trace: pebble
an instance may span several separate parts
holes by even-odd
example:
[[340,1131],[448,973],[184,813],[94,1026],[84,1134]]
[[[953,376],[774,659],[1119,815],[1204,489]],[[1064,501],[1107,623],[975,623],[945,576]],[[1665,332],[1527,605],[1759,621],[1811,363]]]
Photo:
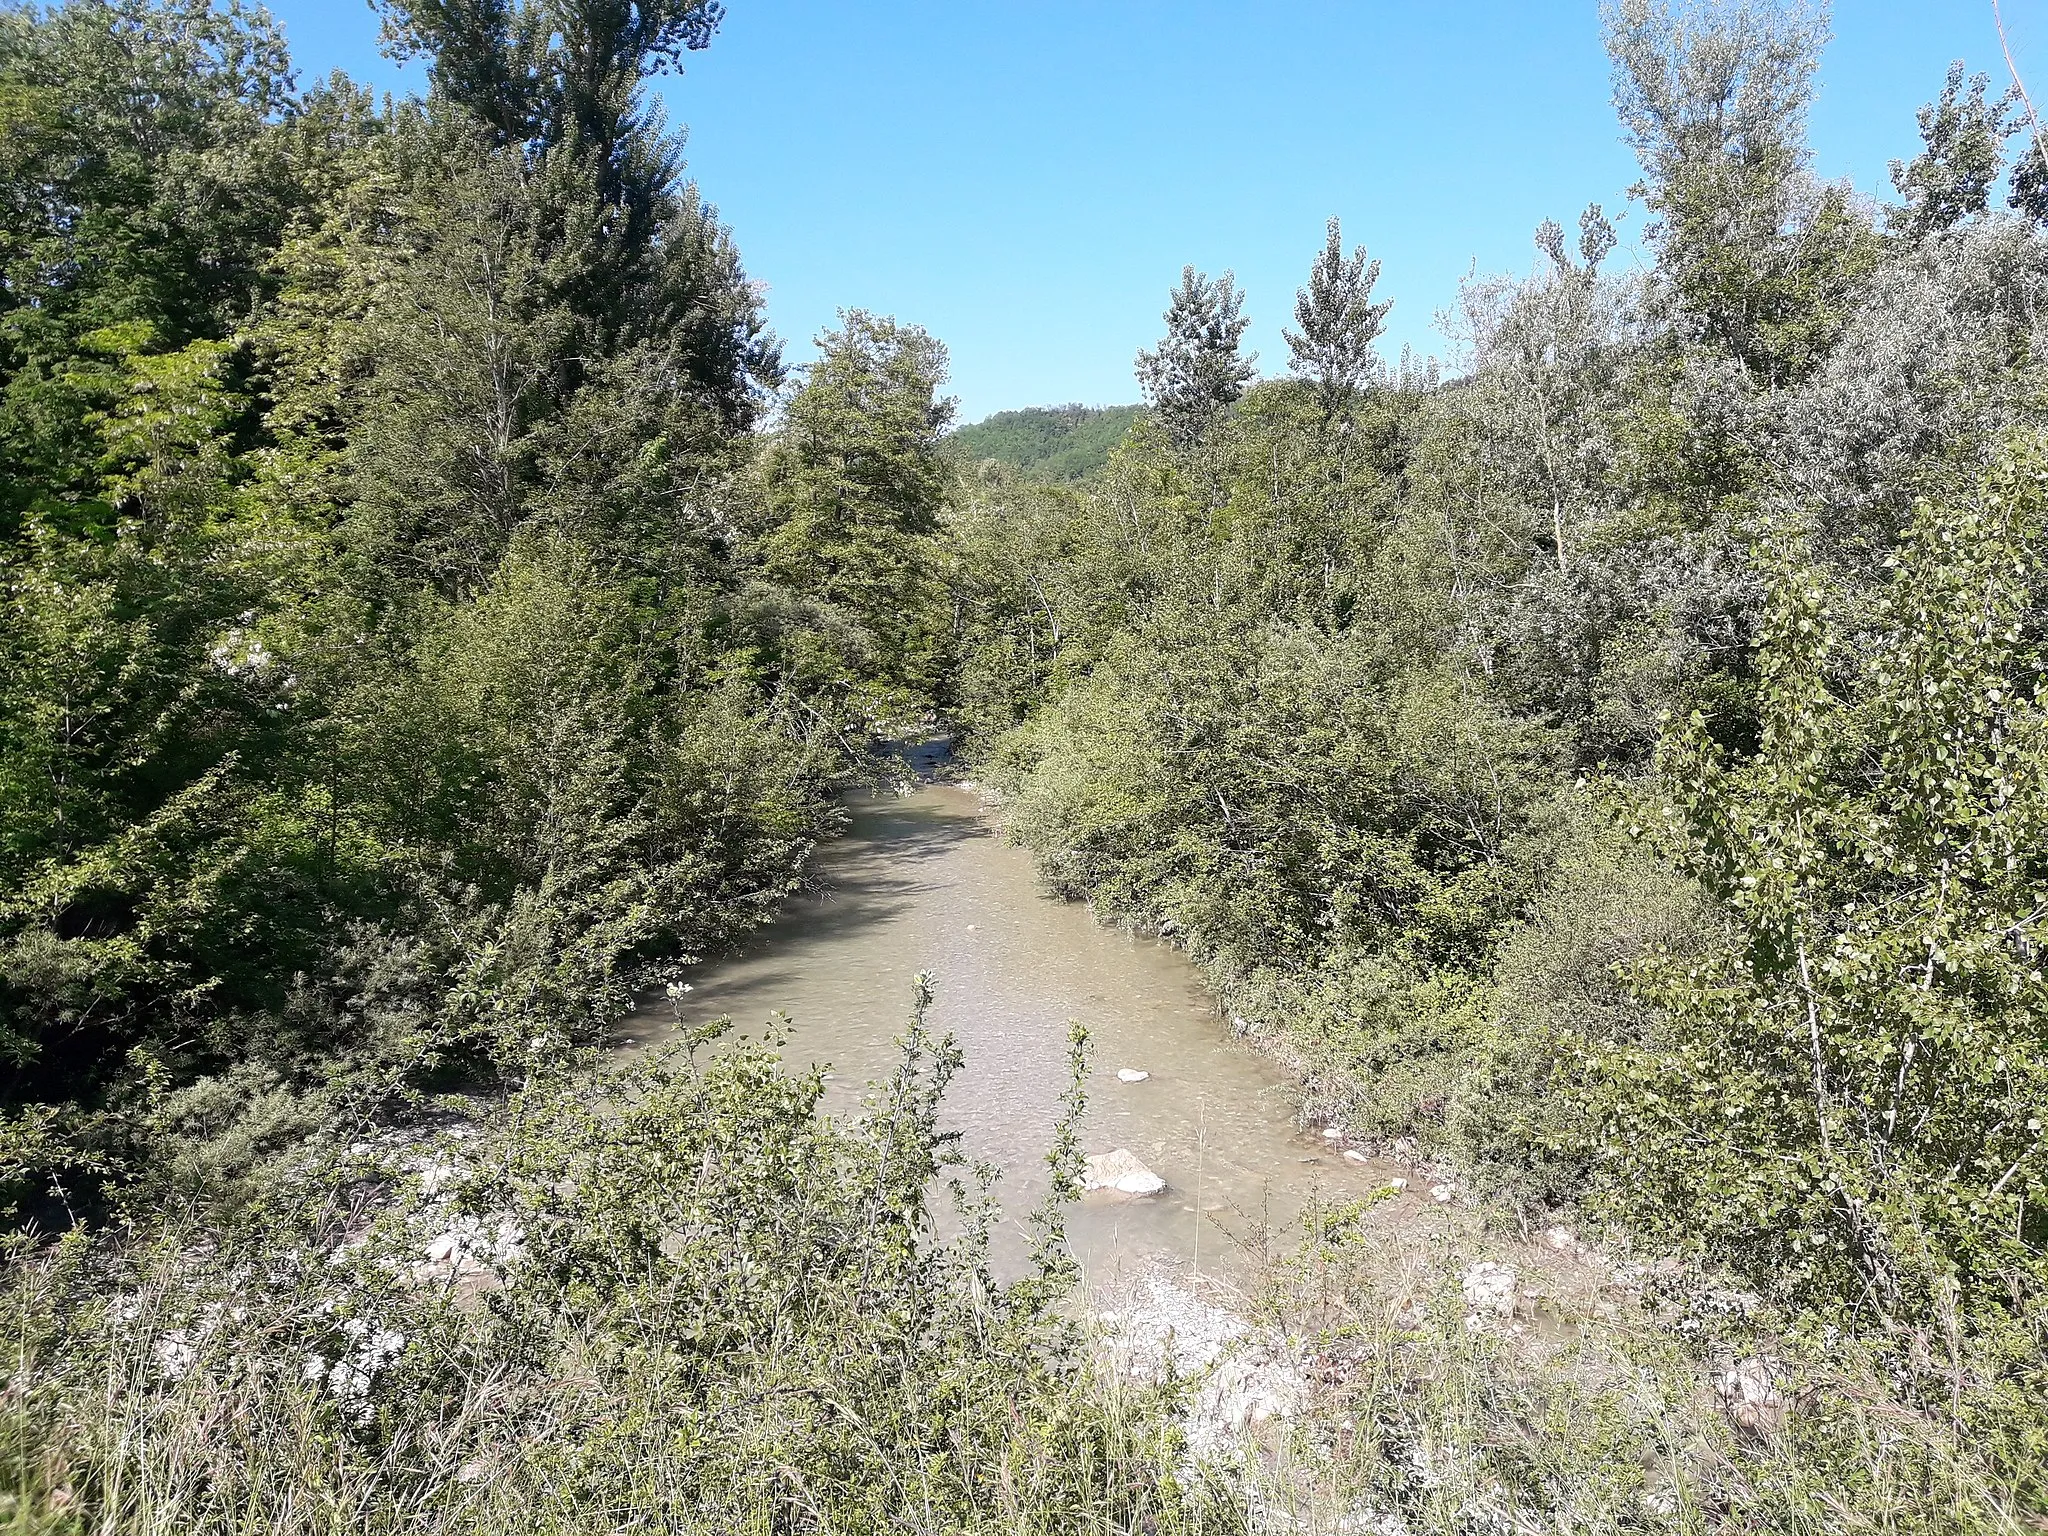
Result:
[[1129,1068],[1121,1068],[1116,1075],[1120,1081],[1128,1084],[1142,1082],[1148,1080],[1150,1074],[1146,1071]]

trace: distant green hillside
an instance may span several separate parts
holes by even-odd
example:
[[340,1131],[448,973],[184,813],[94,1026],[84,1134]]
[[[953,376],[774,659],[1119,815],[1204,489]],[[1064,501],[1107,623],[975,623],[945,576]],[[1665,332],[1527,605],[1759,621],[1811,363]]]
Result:
[[1075,404],[1000,412],[980,422],[955,431],[948,440],[948,451],[965,460],[993,459],[1014,465],[1033,475],[1056,481],[1079,481],[1104,465],[1111,450],[1143,411],[1136,405],[1095,408]]

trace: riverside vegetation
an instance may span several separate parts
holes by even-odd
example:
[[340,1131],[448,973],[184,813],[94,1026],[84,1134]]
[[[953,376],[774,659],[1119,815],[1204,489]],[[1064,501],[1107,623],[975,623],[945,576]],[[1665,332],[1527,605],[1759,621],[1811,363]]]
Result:
[[[1072,483],[949,452],[944,347],[914,326],[852,310],[789,381],[729,234],[692,184],[644,83],[713,41],[719,6],[387,1],[387,41],[428,68],[425,98],[381,102],[342,77],[299,90],[270,20],[233,0],[74,0],[0,12],[0,601],[0,1202],[8,1213],[0,1519],[21,1530],[1237,1529],[1275,1508],[1189,1445],[1180,1383],[1138,1388],[1103,1365],[1072,1320],[1056,1202],[1022,1279],[990,1272],[991,1187],[937,1128],[956,1054],[914,1022],[865,1119],[833,1122],[767,1038],[606,1073],[592,1053],[637,997],[771,916],[888,732],[940,718],[960,729],[1055,888],[1184,945],[1245,1031],[1298,1066],[1311,1115],[1453,1160],[1510,1224],[1568,1213],[1618,1246],[1682,1261],[1675,1308],[1534,1372],[1443,1308],[1374,1310],[1364,1211],[1320,1211],[1264,1303],[1342,1376],[1333,1416],[1300,1425],[1290,1474],[1357,1530],[2019,1530],[2048,1514],[2048,1003],[2035,934],[2048,909],[2043,518],[2048,512],[2048,161],[2026,105],[1952,69],[1884,208],[1810,174],[1802,133],[1826,18],[1791,6],[1621,0],[1604,14],[1649,260],[1622,276],[1603,210],[1538,230],[1533,274],[1466,284],[1456,369],[1378,363],[1377,267],[1332,229],[1296,305],[1288,376],[1257,379],[1235,284],[1187,271],[1139,375],[1149,406],[1094,475]],[[1725,1348],[1754,1356],[1770,1412],[1730,1420],[1704,1386]]]

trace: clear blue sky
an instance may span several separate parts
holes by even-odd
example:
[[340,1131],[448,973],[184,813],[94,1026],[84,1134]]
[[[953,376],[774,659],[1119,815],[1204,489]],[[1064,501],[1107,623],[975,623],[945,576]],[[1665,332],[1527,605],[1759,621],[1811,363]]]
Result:
[[[949,344],[963,420],[1028,404],[1134,400],[1131,357],[1156,337],[1167,291],[1183,263],[1238,273],[1265,372],[1285,366],[1281,328],[1330,214],[1385,263],[1379,293],[1396,301],[1383,350],[1446,351],[1434,321],[1467,270],[1526,270],[1534,226],[1550,215],[1569,223],[1589,200],[1618,211],[1635,170],[1614,122],[1594,0],[1272,0],[1259,6],[1206,0],[878,0],[734,0],[714,46],[661,88],[674,120],[688,124],[691,171],[730,224],[794,362],[841,307],[864,307],[924,325]],[[1952,57],[2006,82],[1988,0],[1839,0],[1812,127],[1818,172],[1882,192],[1888,160],[1915,149],[1914,109],[1935,94]],[[291,37],[303,81],[335,67],[398,90],[423,88],[419,65],[398,71],[376,53],[377,23],[365,0],[271,0]],[[2037,101],[2048,91],[2048,0],[2006,0],[2007,22]]]

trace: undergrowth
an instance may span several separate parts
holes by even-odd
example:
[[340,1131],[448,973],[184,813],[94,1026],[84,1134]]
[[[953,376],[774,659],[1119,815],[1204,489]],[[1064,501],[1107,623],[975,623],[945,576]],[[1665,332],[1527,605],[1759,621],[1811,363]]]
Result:
[[[257,1207],[226,1223],[193,1211],[159,1229],[69,1236],[38,1250],[17,1239],[4,1292],[9,1375],[0,1410],[0,1528],[39,1532],[924,1531],[1224,1531],[1242,1526],[1234,1500],[1186,1454],[1176,1388],[1135,1386],[1098,1373],[1066,1303],[1073,1280],[1056,1200],[1034,1215],[1035,1254],[1023,1277],[1003,1283],[989,1267],[993,1172],[967,1166],[936,1116],[961,1055],[923,1028],[923,990],[898,1069],[851,1122],[820,1114],[820,1076],[784,1070],[772,1039],[736,1041],[700,1062],[684,1051],[595,1079],[541,1068],[502,1105],[406,1139],[360,1144],[335,1166],[295,1166]],[[1072,1184],[1079,1077],[1052,1154],[1061,1185]],[[951,1203],[958,1234],[934,1236],[933,1202]]]

